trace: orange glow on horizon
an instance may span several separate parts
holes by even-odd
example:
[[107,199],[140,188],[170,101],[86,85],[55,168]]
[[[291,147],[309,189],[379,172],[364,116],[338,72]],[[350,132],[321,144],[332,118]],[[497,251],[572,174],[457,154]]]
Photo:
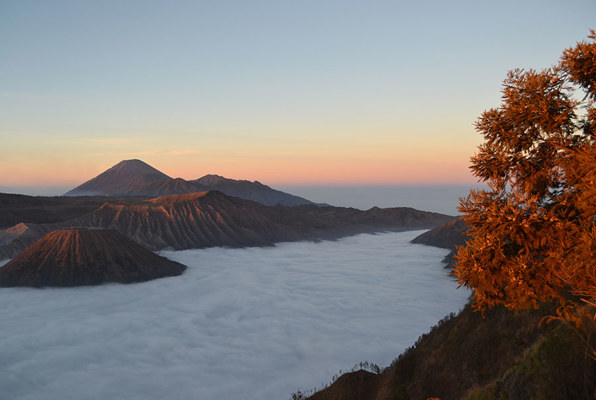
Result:
[[[397,162],[388,160],[382,160],[356,163],[352,160],[339,160],[308,163],[289,160],[283,163],[273,162],[266,162],[245,164],[239,161],[218,164],[212,163],[207,167],[190,165],[184,163],[170,165],[166,163],[149,160],[143,160],[153,167],[174,178],[180,177],[187,180],[197,179],[207,174],[216,174],[232,179],[256,181],[269,185],[330,185],[415,184],[455,184],[476,182],[469,172],[467,161],[456,160],[450,161],[430,161],[426,160]],[[6,168],[0,181],[0,186],[77,186],[93,178],[117,163],[113,162],[104,165],[79,163],[63,163],[54,163],[50,166],[31,163],[25,166],[15,166]]]
[[439,123],[420,126],[401,121],[377,121],[373,123],[317,125],[248,126],[234,129],[216,125],[207,131],[173,130],[170,135],[162,132],[111,132],[83,135],[71,141],[51,142],[45,135],[32,133],[25,135],[16,132],[7,139],[0,162],[0,186],[77,186],[93,178],[123,160],[139,159],[173,178],[196,179],[208,174],[216,174],[232,179],[255,180],[268,185],[456,184],[476,182],[468,170],[470,156],[474,153],[479,138],[467,119],[461,125],[442,118]]

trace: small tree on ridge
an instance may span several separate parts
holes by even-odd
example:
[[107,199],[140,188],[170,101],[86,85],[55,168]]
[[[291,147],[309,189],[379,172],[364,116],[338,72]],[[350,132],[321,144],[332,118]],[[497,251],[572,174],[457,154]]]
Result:
[[475,308],[482,310],[499,304],[513,310],[536,308],[542,303],[551,301],[557,304],[558,317],[585,327],[593,323],[596,305],[596,33],[593,29],[587,39],[564,51],[557,65],[542,71],[516,69],[509,72],[503,84],[501,106],[484,112],[476,122],[476,128],[486,139],[471,160],[473,174],[488,184],[488,189],[471,191],[468,197],[460,200],[460,210],[470,228],[468,244],[458,249],[455,273],[460,283],[474,290]]

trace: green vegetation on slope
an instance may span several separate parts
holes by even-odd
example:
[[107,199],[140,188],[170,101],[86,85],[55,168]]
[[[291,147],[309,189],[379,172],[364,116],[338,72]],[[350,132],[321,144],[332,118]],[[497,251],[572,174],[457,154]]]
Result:
[[449,399],[497,399],[501,400],[532,399],[591,399],[596,388],[596,363],[586,356],[584,345],[568,327],[556,321],[538,329],[539,320],[550,311],[545,307],[541,310],[516,314],[501,307],[488,310],[484,317],[468,305],[458,315],[445,318],[427,334],[421,336],[414,346],[408,349],[380,374],[364,373],[360,371],[347,374],[341,377],[329,387],[311,396],[311,400],[406,400],[434,398]]

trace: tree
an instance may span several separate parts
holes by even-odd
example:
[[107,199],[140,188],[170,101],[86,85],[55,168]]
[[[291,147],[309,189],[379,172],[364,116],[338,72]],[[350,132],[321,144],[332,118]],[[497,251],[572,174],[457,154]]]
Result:
[[459,283],[474,290],[474,304],[480,311],[499,304],[513,310],[536,308],[543,302],[555,302],[558,317],[584,327],[588,324],[586,314],[593,323],[596,298],[596,33],[593,29],[586,40],[564,51],[557,65],[542,71],[516,69],[509,72],[503,84],[501,106],[484,112],[476,122],[476,128],[486,139],[471,160],[472,173],[487,184],[488,190],[472,190],[466,199],[460,199],[460,209],[467,224],[471,239],[457,251],[455,273]]

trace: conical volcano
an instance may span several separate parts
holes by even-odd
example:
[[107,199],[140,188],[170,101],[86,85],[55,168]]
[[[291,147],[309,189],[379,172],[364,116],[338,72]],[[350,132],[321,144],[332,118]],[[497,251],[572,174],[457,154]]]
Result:
[[104,229],[63,229],[50,232],[25,250],[0,269],[0,286],[72,286],[95,285],[107,282],[130,283],[150,280],[167,276],[179,275],[185,270],[185,266],[155,254],[130,239],[115,231]]
[[65,194],[67,196],[107,195],[122,195],[130,193],[134,193],[136,189],[147,185],[166,182],[172,180],[172,178],[140,160],[136,159],[122,161],[102,173],[94,178],[84,183]]

